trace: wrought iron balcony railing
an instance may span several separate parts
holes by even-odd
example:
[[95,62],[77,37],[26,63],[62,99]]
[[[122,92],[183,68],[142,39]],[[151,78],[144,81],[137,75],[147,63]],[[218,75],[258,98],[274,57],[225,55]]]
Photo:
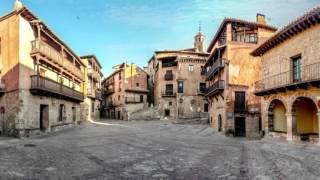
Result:
[[32,75],[31,78],[31,87],[30,89],[31,93],[36,94],[45,95],[50,96],[50,95],[54,96],[58,96],[77,101],[82,101],[84,100],[84,96],[83,93],[75,90],[62,84],[47,78],[43,77],[39,75]]
[[215,95],[223,91],[225,87],[225,82],[224,80],[220,80],[216,82],[208,88],[205,94],[205,96],[209,96],[210,97]]
[[83,75],[80,69],[78,69],[71,61],[64,57],[63,53],[58,51],[48,44],[40,40],[35,40],[31,42],[32,46],[32,54],[39,53],[48,58],[55,63],[58,64],[78,77],[78,78],[83,79]]
[[268,77],[256,82],[255,85],[255,94],[259,96],[281,92],[285,92],[288,90],[296,90],[297,88],[304,89],[305,89],[310,86],[320,87],[320,62],[304,66],[301,67],[301,73],[297,76],[295,76],[299,78],[294,78],[294,74],[293,70],[288,71],[284,72]]
[[206,78],[207,80],[211,80],[219,71],[220,70],[223,68],[224,68],[225,63],[225,59],[224,59],[220,58],[222,59],[217,59],[213,64],[209,70],[208,70],[206,74]]

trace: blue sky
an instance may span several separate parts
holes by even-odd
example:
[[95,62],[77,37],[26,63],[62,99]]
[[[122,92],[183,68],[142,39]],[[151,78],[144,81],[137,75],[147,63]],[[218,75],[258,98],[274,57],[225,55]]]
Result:
[[[254,21],[257,12],[267,15],[267,22],[278,27],[285,25],[295,18],[301,15],[307,10],[312,8],[320,4],[320,0],[22,0],[23,4],[29,8],[68,44],[79,56],[89,54],[95,54],[98,58],[103,66],[103,71],[105,75],[109,74],[112,70],[112,66],[124,61],[133,62],[140,66],[144,66],[156,50],[189,48],[193,46],[193,37],[198,31],[199,21],[202,25],[202,30],[206,37],[206,45],[208,45],[224,17],[232,17],[245,19]],[[0,0],[0,15],[7,13],[13,9],[14,0]]]

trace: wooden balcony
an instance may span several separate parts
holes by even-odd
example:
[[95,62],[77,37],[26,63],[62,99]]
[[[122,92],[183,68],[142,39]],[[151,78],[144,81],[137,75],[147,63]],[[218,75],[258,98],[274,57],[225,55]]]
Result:
[[255,83],[255,94],[258,96],[263,96],[272,94],[276,94],[282,92],[286,92],[292,90],[302,89],[306,89],[309,87],[315,87],[320,88],[320,63],[318,62],[319,63],[309,64],[311,65],[302,66],[301,71],[301,78],[299,79],[294,79],[293,76],[293,72],[292,70],[274,75],[263,79]]
[[105,88],[104,96],[105,95],[107,96],[114,93],[115,91],[115,89],[113,88]]
[[212,80],[217,73],[222,69],[224,68],[225,64],[225,60],[223,59],[217,59],[213,64],[209,70],[208,72],[207,70],[206,76],[206,80]]
[[31,56],[32,55],[40,54],[44,57],[48,59],[54,63],[59,65],[60,66],[61,66],[66,70],[70,72],[74,75],[78,77],[79,79],[83,80],[83,74],[79,68],[78,68],[63,55],[63,53],[58,51],[48,44],[40,40],[35,40],[31,42],[32,46]]
[[89,77],[92,77],[96,79],[100,79],[100,73],[96,71],[92,68],[88,68],[88,72],[87,72]]
[[32,75],[31,78],[31,86],[30,90],[32,94],[38,95],[49,96],[59,97],[78,102],[82,102],[84,100],[84,96],[83,93],[75,90],[62,84],[47,78],[39,76],[40,75]]
[[143,103],[143,99],[139,99],[141,98],[137,96],[138,97],[127,97],[126,96],[125,101],[127,104],[134,103]]
[[223,90],[224,92],[225,86],[225,81],[221,80],[220,80],[216,82],[208,88],[205,94],[205,96],[210,97],[214,96],[222,92]]
[[102,100],[102,94],[100,89],[96,89],[95,92],[95,98],[98,100]]
[[176,93],[171,90],[167,90],[163,92],[162,93],[162,97],[176,97]]

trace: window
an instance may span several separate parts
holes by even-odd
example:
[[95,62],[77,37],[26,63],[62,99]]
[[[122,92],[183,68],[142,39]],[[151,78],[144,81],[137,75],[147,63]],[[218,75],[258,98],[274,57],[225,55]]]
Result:
[[172,106],[172,102],[170,100],[169,105],[170,106]]
[[194,66],[193,65],[189,65],[189,72],[193,72],[194,70]]
[[136,86],[139,87],[139,83],[136,83]]
[[178,93],[183,93],[184,89],[184,86],[183,81],[178,81]]
[[94,112],[95,106],[94,108],[95,105],[93,101],[91,107],[92,105],[91,110],[91,112]]
[[173,95],[173,84],[167,84],[165,90],[165,94],[168,95]]
[[203,83],[203,82],[199,84],[199,88],[200,92],[205,92],[206,90],[206,83]]
[[118,95],[118,101],[120,101],[120,95]]
[[204,105],[204,112],[208,112],[208,104],[206,102]]
[[301,56],[297,56],[297,57],[292,58],[292,66],[293,72],[292,70],[293,74],[293,82],[301,81],[302,77],[301,61]]

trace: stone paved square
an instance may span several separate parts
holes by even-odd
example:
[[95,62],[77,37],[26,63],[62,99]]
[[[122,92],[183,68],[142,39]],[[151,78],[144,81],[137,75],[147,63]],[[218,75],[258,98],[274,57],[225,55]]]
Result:
[[69,129],[44,136],[24,139],[12,139],[4,138],[0,140],[0,179],[133,179],[137,180],[144,179],[200,179],[285,179],[296,180],[307,179],[320,179],[320,154],[319,147],[315,145],[293,144],[266,139],[262,140],[253,140],[229,138],[219,134],[209,127],[204,125],[176,125],[166,121],[133,122],[119,121],[104,121],[100,124],[94,124],[88,123]]

